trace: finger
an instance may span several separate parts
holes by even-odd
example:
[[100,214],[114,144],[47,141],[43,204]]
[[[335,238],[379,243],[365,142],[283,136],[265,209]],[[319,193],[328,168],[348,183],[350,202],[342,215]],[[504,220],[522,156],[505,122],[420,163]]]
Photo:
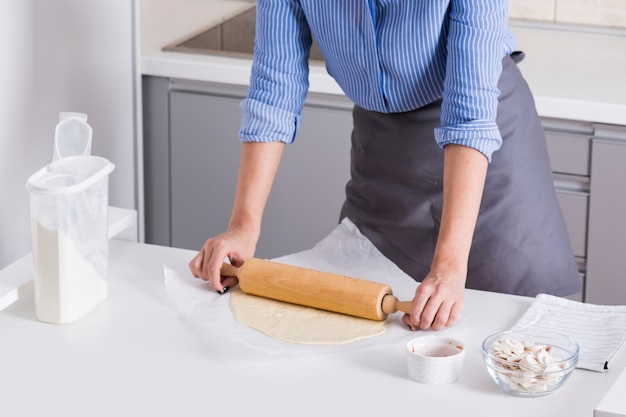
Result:
[[213,251],[211,257],[206,265],[207,276],[211,285],[216,291],[220,293],[224,293],[224,284],[222,284],[221,268],[225,257],[219,257],[216,251]]
[[208,264],[207,271],[208,269],[207,275],[210,283],[214,290],[220,293],[224,294],[224,286],[222,283],[222,277],[221,272],[222,262],[214,262],[218,258],[212,257]]
[[[419,327],[424,330],[431,328],[434,330],[441,328],[447,319],[449,313],[449,309],[443,308],[444,303],[438,298],[434,296],[431,296],[424,307],[419,319]],[[445,317],[445,321],[441,322]]]
[[431,323],[431,328],[436,331],[441,329],[447,324],[449,320],[451,307],[450,303],[443,302],[445,303],[440,304],[438,309]]
[[425,307],[422,312],[419,319],[419,329],[426,330],[430,328],[434,319],[436,313],[437,312],[433,313],[432,303],[429,302]]
[[462,308],[462,302],[456,302],[452,307],[450,313],[446,326],[451,326],[457,321],[460,316]]
[[410,315],[410,323],[417,328],[417,327],[421,327],[421,323],[424,309],[429,301],[431,295],[430,291],[427,291],[428,287],[422,284],[416,290],[416,295],[413,301],[413,306],[412,311]]
[[222,285],[222,291],[221,293],[223,294],[227,292],[238,284],[238,279],[235,277],[229,276],[227,277],[222,277],[221,283]]
[[200,275],[206,280],[209,280],[210,274],[210,269],[209,271],[210,265],[211,257],[213,253],[213,250],[205,244],[205,246],[202,250],[203,256]]
[[402,321],[408,326],[411,331],[416,331],[417,329],[418,328],[411,323],[411,319],[409,314],[404,314],[402,318]]
[[202,261],[202,279],[209,282],[212,288],[218,292],[222,292],[221,278],[220,273],[223,261],[226,255],[220,255],[220,251],[219,242],[215,243],[211,238],[204,245],[203,251],[204,253],[204,257]]
[[201,276],[202,264],[203,255],[203,251],[202,250],[196,254],[189,263],[189,268],[192,274],[195,278],[202,278]]

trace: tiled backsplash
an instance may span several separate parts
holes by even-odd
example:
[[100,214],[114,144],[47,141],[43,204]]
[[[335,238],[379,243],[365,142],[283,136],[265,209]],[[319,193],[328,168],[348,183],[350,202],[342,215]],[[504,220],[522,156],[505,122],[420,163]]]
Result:
[[510,18],[567,24],[578,24],[611,28],[626,28],[626,0],[510,0]]

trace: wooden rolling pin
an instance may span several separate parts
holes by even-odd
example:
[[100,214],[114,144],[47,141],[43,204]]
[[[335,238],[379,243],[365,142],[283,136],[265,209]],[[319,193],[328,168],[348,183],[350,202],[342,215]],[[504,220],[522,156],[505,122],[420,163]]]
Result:
[[238,278],[241,290],[245,293],[305,306],[375,320],[385,320],[389,314],[399,311],[410,313],[412,302],[401,302],[393,295],[390,287],[382,284],[346,276],[308,269],[255,258],[245,260],[244,265],[238,268],[226,263],[221,267],[221,276],[233,276]]

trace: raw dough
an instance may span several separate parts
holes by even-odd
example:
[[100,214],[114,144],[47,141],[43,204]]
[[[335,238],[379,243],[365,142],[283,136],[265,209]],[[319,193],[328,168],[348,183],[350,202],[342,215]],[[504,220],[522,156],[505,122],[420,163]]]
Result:
[[242,325],[255,329],[271,337],[290,343],[316,345],[330,345],[345,344],[373,337],[385,332],[384,322],[365,319],[269,299],[252,295],[246,294],[237,288],[231,294],[230,301],[234,314],[235,319]]

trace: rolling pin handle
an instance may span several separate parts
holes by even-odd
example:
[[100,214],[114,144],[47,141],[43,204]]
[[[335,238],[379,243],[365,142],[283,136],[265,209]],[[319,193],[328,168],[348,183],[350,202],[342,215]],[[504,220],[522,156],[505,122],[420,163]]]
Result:
[[232,265],[227,263],[223,263],[223,264],[220,271],[220,275],[226,277],[230,276],[233,277],[238,277],[238,268]]
[[412,302],[407,301],[405,302],[400,302],[394,295],[388,294],[383,297],[381,305],[382,311],[387,314],[392,314],[398,311],[401,311],[407,314],[410,314],[412,309]]

